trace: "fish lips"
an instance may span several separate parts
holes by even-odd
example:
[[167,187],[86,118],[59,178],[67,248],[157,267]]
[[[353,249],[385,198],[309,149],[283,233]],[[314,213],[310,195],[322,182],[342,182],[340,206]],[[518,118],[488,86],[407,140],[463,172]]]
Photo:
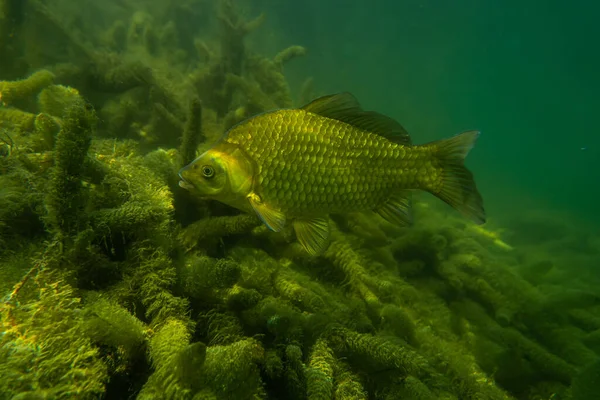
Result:
[[179,174],[179,178],[181,178],[181,180],[179,182],[179,187],[183,188],[187,190],[195,190],[194,185],[193,185],[187,181]]
[[179,187],[180,187],[188,191],[194,195],[194,196],[198,196],[200,199],[204,200],[208,199],[208,198],[204,196],[200,196],[200,194],[195,186],[186,180],[185,179],[182,175],[182,171],[186,170],[185,169],[184,167],[179,173],[180,180],[178,183]]
[[207,200],[210,198],[209,197],[202,195],[195,185],[191,183],[184,178],[183,173],[190,168],[191,163],[190,165],[184,167],[179,171],[178,175],[180,179],[179,183],[178,181],[178,186],[188,191],[194,195],[196,197],[197,197],[202,200]]
[[200,195],[200,194],[194,185],[188,182],[182,178],[183,179],[178,182],[179,187],[180,187],[188,191],[201,200],[209,200],[209,197],[204,196]]
[[184,180],[180,180],[178,183],[178,185],[182,188],[190,191],[195,189],[195,187],[191,184]]
[[182,174],[187,168],[186,166],[179,171],[178,175],[180,179],[180,180],[178,183],[179,186],[184,189],[191,191],[195,189],[195,188],[192,184],[185,180],[185,179]]

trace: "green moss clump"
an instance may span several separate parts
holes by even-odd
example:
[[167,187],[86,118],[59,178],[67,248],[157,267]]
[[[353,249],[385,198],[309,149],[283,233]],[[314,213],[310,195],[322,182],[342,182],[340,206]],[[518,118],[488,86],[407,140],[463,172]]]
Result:
[[588,311],[580,309],[574,309],[569,311],[569,316],[574,325],[583,329],[587,331],[591,331],[600,330],[600,316],[594,314]]
[[341,400],[367,400],[368,395],[364,388],[358,375],[352,372],[348,365],[338,361],[338,368],[335,377],[335,387],[334,398]]
[[332,399],[333,394],[334,374],[334,370],[336,362],[332,351],[324,339],[318,339],[312,349],[310,359],[306,372],[307,386],[307,396],[309,400],[320,399],[318,400]]
[[527,338],[519,332],[510,328],[497,328],[489,331],[493,336],[504,343],[508,347],[522,352],[538,371],[549,378],[566,384],[570,384],[571,380],[576,374],[576,368],[548,351],[535,342]]
[[281,269],[273,276],[273,285],[275,289],[280,295],[282,297],[301,309],[312,312],[316,312],[325,309],[325,302],[320,296],[312,291],[307,287],[303,287],[299,280],[293,278],[300,278],[295,276],[286,269]]
[[170,289],[174,288],[176,283],[176,272],[171,259],[161,251],[150,248],[140,248],[138,255],[141,260],[139,267],[134,278],[139,286],[139,293],[142,303],[146,309],[146,316],[152,321],[152,325],[156,326],[161,324],[169,318],[177,318],[187,324],[192,324],[187,314],[188,304],[188,300],[174,295],[171,293]]
[[193,259],[188,263],[179,271],[180,281],[180,285],[184,293],[196,302],[200,302],[204,304],[210,304],[219,303],[227,295],[228,291],[222,290],[233,287],[240,278],[241,272],[240,266],[235,261],[226,259],[216,259],[205,256],[201,256]]
[[85,200],[81,182],[82,166],[87,155],[96,122],[96,117],[93,108],[80,101],[69,109],[64,119],[63,126],[56,139],[54,168],[53,166],[46,199],[46,207],[48,211],[46,219],[51,230],[61,238],[75,234],[80,227],[81,222],[81,213],[85,204]]
[[5,105],[9,105],[19,100],[26,99],[31,97],[42,89],[52,84],[55,78],[54,74],[47,70],[41,70],[34,73],[25,79],[16,81],[0,81],[0,103],[4,103]]
[[190,101],[189,111],[186,124],[184,128],[183,133],[180,152],[182,160],[182,166],[191,163],[196,157],[196,151],[199,143],[203,141],[204,137],[203,137],[201,124],[202,118],[202,107],[199,99],[195,98]]
[[403,339],[408,343],[415,346],[418,345],[415,329],[416,329],[415,323],[405,310],[395,305],[388,304],[388,305],[383,306],[380,312],[381,320],[381,329]]
[[242,320],[249,329],[261,332],[268,333],[274,337],[276,341],[281,341],[285,342],[300,338],[302,334],[302,329],[306,319],[295,309],[287,303],[279,300],[271,296],[266,296],[251,309],[244,312],[242,316]]
[[328,334],[328,340],[332,345],[335,350],[341,354],[351,354],[358,359],[368,363],[375,369],[384,367],[397,369],[401,374],[418,376],[423,376],[428,368],[428,364],[426,360],[412,349],[399,343],[394,343],[381,337],[365,334],[360,334],[341,327],[335,327],[330,330]]
[[303,362],[303,353],[301,347],[296,344],[288,344],[284,350],[284,360],[286,367],[284,374],[284,379],[286,388],[286,392],[291,399],[302,399],[306,397],[307,391],[306,386],[305,365]]
[[202,219],[186,227],[179,239],[190,249],[197,246],[209,248],[215,245],[222,237],[230,235],[237,235],[250,232],[254,228],[262,224],[255,215],[245,214],[241,214],[234,216],[228,216],[214,217]]
[[154,82],[154,78],[151,69],[139,61],[131,62],[120,62],[120,60],[108,59],[105,63],[99,64],[94,72],[94,78],[91,82],[93,88],[98,91],[103,92],[121,93],[140,86],[145,86]]
[[353,249],[351,244],[338,235],[338,240],[333,240],[325,252],[324,257],[331,261],[331,263],[343,273],[352,286],[356,294],[359,295],[372,310],[377,310],[381,305],[380,299],[374,292],[372,287],[377,286],[377,282],[370,278],[362,264],[363,264],[361,256]]
[[18,215],[23,206],[22,199],[25,194],[25,189],[17,182],[16,182],[7,175],[0,175],[0,221],[5,222],[9,222],[12,216]]
[[41,114],[36,115],[34,122],[34,129],[37,135],[40,142],[39,146],[35,146],[42,150],[49,150],[53,148],[55,144],[55,139],[61,129],[61,125],[58,119],[43,113],[39,113]]
[[5,108],[0,106],[0,128],[16,128],[21,131],[30,131],[34,128],[35,114],[13,108]]
[[179,321],[175,319],[168,319],[163,326],[159,327],[150,342],[150,355],[152,362],[155,367],[166,364],[166,363],[174,354],[179,352],[185,348],[191,337],[188,328]]
[[591,400],[595,399],[600,391],[600,359],[585,368],[577,375],[573,381],[572,392],[572,400]]
[[248,289],[241,287],[238,285],[234,285],[227,293],[225,300],[226,305],[233,311],[244,311],[249,309],[253,307],[262,299],[262,295],[258,291],[254,289]]
[[100,155],[96,158],[106,166],[104,177],[97,189],[94,198],[90,199],[92,211],[90,215],[91,224],[96,227],[99,236],[108,237],[116,233],[130,233],[139,239],[166,240],[170,234],[171,218],[173,214],[173,197],[166,183],[146,166],[145,160],[128,153],[124,155],[115,154],[110,156]]
[[273,349],[265,351],[264,370],[268,378],[273,380],[281,378],[283,374],[284,370],[284,366],[282,358],[276,350]]
[[118,349],[119,353],[124,355],[127,360],[131,362],[135,361],[141,357],[146,349],[148,328],[128,311],[115,302],[96,294],[87,296],[87,303],[84,309],[86,335],[96,342]]
[[62,117],[64,113],[79,102],[81,101],[81,97],[79,91],[73,88],[61,85],[50,85],[41,91],[38,96],[38,103],[41,112],[57,117]]
[[201,337],[206,338],[206,343],[211,346],[216,345],[227,345],[238,341],[244,339],[244,330],[238,318],[231,314],[219,312],[215,309],[209,311],[201,314],[198,318],[198,333]]
[[400,389],[398,394],[403,398],[409,399],[430,400],[434,400],[439,398],[431,392],[427,385],[420,381],[419,379],[412,376],[408,376],[403,380],[402,385]]
[[94,399],[103,394],[109,378],[107,368],[100,358],[100,354],[86,335],[85,322],[82,316],[79,299],[74,296],[73,289],[63,281],[60,276],[41,269],[38,273],[30,277],[25,287],[15,288],[11,300],[0,303],[0,361],[0,393],[11,398],[63,398],[75,396],[82,399]]
[[208,389],[220,399],[242,400],[255,398],[263,393],[263,388],[259,366],[264,360],[264,350],[260,342],[251,338],[247,338],[225,346],[212,346],[207,349],[205,365],[197,372],[198,388]]
[[200,343],[189,344],[191,336],[187,327],[178,319],[169,318],[157,330],[150,342],[150,357],[155,370],[146,383],[139,394],[137,399],[157,399],[161,398],[178,399],[190,398],[196,381],[193,371],[199,371],[204,363],[207,347]]

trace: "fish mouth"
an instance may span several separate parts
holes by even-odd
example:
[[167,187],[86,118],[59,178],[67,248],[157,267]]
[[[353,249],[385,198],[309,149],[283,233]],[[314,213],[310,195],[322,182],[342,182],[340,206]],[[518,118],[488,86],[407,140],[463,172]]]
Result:
[[179,171],[178,175],[180,179],[180,180],[178,183],[178,185],[182,188],[190,191],[195,189],[195,188],[192,184],[185,180],[185,179],[182,175],[183,171],[187,168],[184,168]]
[[188,182],[180,176],[181,179],[178,183],[179,187],[180,187],[190,192],[195,196],[196,196],[201,200],[208,200],[209,198],[204,196],[200,196],[198,191],[196,187],[192,184]]
[[195,187],[191,184],[184,180],[180,180],[178,183],[178,184],[181,188],[192,191],[194,188]]
[[196,197],[197,197],[202,200],[207,200],[208,198],[204,196],[201,196],[201,192],[199,191],[197,187],[188,181],[183,177],[183,172],[189,167],[184,167],[179,171],[178,175],[180,179],[179,183],[178,181],[178,186],[190,192]]

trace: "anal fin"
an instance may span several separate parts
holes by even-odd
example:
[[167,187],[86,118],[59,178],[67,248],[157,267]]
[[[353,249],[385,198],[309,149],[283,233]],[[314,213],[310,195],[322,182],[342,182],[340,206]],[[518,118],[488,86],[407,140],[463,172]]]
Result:
[[329,237],[330,233],[328,217],[322,218],[301,219],[293,221],[293,226],[298,240],[307,252],[312,255],[320,255],[326,250],[329,244]]
[[411,191],[407,190],[403,190],[396,193],[386,200],[382,206],[375,210],[381,217],[390,222],[399,226],[408,226],[412,224],[412,214],[411,207],[412,203],[411,199],[412,195]]

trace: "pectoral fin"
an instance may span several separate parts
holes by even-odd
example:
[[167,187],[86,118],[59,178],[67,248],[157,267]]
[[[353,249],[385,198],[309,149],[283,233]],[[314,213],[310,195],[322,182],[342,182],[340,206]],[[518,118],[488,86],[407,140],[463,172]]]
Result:
[[400,226],[407,226],[412,224],[411,201],[411,191],[403,190],[393,195],[385,201],[381,207],[375,210],[380,216],[390,222]]
[[330,232],[327,218],[313,218],[311,219],[295,220],[293,226],[298,240],[308,253],[312,255],[320,255],[326,250],[329,244],[329,236]]
[[259,195],[255,193],[250,193],[247,197],[252,207],[258,216],[268,228],[276,232],[281,231],[285,225],[286,221],[285,215],[280,211],[269,206],[263,202]]

